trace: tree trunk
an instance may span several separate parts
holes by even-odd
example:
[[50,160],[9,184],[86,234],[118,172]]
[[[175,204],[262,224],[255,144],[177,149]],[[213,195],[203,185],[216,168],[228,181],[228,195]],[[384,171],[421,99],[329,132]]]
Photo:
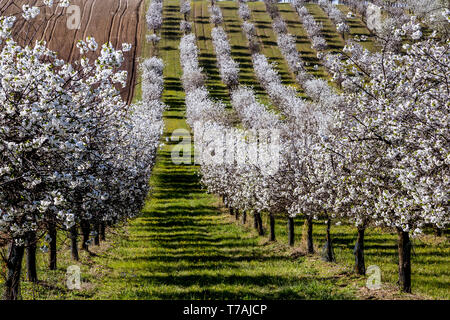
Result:
[[358,234],[356,243],[354,248],[355,262],[355,272],[360,275],[365,275],[366,271],[365,267],[364,254],[364,241],[365,227],[362,227],[358,228]]
[[398,230],[398,243],[399,265],[399,280],[398,282],[400,286],[401,290],[407,293],[411,293],[411,243],[409,237],[409,233],[402,230]]
[[79,261],[78,242],[78,231],[77,226],[73,226],[70,230],[71,245],[71,249],[72,259],[76,261]]
[[100,240],[102,241],[106,241],[106,225],[105,221],[102,221],[100,225]]
[[262,222],[262,218],[260,213],[256,213],[256,217],[258,225],[258,232],[260,236],[263,236],[265,232],[264,231],[263,223]]
[[36,283],[38,281],[36,265],[36,233],[34,232],[29,232],[27,236],[26,257],[27,275],[28,281]]
[[275,218],[273,213],[271,213],[269,214],[270,234],[270,241],[276,241],[275,230]]
[[326,240],[326,241],[324,249],[324,253],[323,257],[325,261],[330,262],[334,262],[335,260],[334,254],[332,246],[331,236],[330,232],[331,224],[331,220],[329,217],[327,220]]
[[306,236],[307,252],[310,254],[314,254],[315,250],[314,251],[313,238],[313,221],[312,217],[308,216],[307,216],[305,221],[306,229]]
[[18,300],[20,295],[20,282],[22,263],[23,258],[25,249],[24,246],[17,246],[13,239],[9,251],[9,255],[7,261],[7,265],[8,271],[5,283],[4,300]]
[[234,208],[231,207],[229,211],[230,215],[233,216],[234,214]]
[[235,220],[238,221],[239,219],[239,211],[237,208],[235,211]]
[[50,249],[49,254],[49,269],[52,270],[56,270],[57,268],[57,245],[56,241],[57,233],[55,226],[51,224],[48,229],[48,233],[51,239],[49,245]]
[[247,212],[244,210],[242,214],[242,224],[246,225],[244,224],[246,224],[247,216]]
[[90,233],[90,225],[87,221],[83,221],[81,222],[82,238],[83,238],[82,249],[88,251],[88,244]]
[[290,246],[294,246],[295,241],[294,224],[294,218],[292,217],[288,217],[288,236],[289,244]]
[[435,229],[435,235],[438,237],[442,236],[442,229],[441,229],[437,227]]
[[100,245],[100,222],[98,221],[97,220],[94,224],[94,230],[95,232],[94,243],[97,247],[98,246]]
[[253,215],[254,221],[253,219],[254,225],[255,230],[258,230],[258,222],[257,215],[255,212]]

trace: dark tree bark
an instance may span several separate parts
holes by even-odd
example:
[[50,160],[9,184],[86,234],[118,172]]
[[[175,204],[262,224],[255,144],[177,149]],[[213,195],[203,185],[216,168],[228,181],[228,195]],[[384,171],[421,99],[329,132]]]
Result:
[[51,239],[49,245],[49,250],[50,248],[49,255],[49,269],[52,270],[56,270],[57,268],[57,242],[56,244],[57,238],[56,240],[57,234],[56,227],[52,224],[50,224],[48,228],[48,233]]
[[105,221],[102,221],[100,225],[100,240],[102,241],[106,241],[106,225]]
[[437,227],[435,229],[435,235],[439,237],[442,236],[442,229],[441,229]]
[[365,263],[364,256],[364,243],[365,227],[359,227],[358,230],[358,234],[356,243],[354,248],[355,262],[355,272],[360,275],[365,275],[366,273]]
[[244,224],[246,224],[247,216],[247,212],[244,210],[242,214],[242,224],[246,225]]
[[8,271],[5,283],[5,290],[3,296],[4,300],[18,300],[20,296],[20,281],[22,264],[25,248],[24,246],[17,246],[13,239],[9,249],[9,253],[7,261],[7,267]]
[[229,211],[230,215],[232,215],[233,217],[234,213],[234,208],[231,207]]
[[27,275],[28,281],[36,283],[38,281],[36,265],[36,233],[34,232],[30,232],[27,234],[26,253],[26,257]]
[[253,215],[253,222],[255,230],[258,230],[258,220],[257,215],[255,212]]
[[88,244],[90,233],[90,223],[84,220],[81,222],[82,238],[82,249],[88,251]]
[[94,224],[94,230],[95,232],[94,243],[97,247],[98,246],[100,245],[100,222],[98,221],[97,220]]
[[399,265],[399,279],[398,283],[402,291],[407,293],[411,293],[411,243],[409,237],[409,233],[402,230],[398,230],[398,243]]
[[275,228],[275,218],[273,213],[270,213],[269,215],[270,233],[270,241],[276,241]]
[[294,246],[295,240],[294,223],[294,218],[292,217],[288,217],[288,238],[289,244],[290,246]]
[[335,258],[332,245],[330,230],[331,226],[331,220],[329,217],[327,220],[326,240],[326,241],[324,249],[324,253],[323,257],[325,261],[330,262],[334,262],[335,260]]
[[315,250],[314,251],[313,238],[313,221],[312,217],[308,216],[307,216],[305,221],[306,231],[306,236],[307,252],[310,254],[314,254]]
[[77,226],[73,226],[70,230],[71,245],[71,249],[72,259],[76,261],[79,261],[78,242],[78,231]]
[[239,211],[237,208],[235,211],[235,220],[238,221],[239,219]]
[[257,225],[258,225],[257,228],[258,232],[260,236],[263,236],[265,232],[264,229],[261,215],[260,213],[256,213]]

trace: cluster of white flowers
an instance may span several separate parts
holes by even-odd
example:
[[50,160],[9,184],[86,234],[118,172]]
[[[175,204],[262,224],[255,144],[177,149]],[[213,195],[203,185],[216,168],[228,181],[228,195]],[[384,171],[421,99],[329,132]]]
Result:
[[231,47],[228,41],[226,31],[220,26],[213,28],[211,34],[212,40],[216,54],[217,62],[221,78],[224,84],[231,90],[235,89],[239,84],[239,65],[231,56]]
[[162,13],[163,9],[163,4],[162,0],[152,0],[148,8],[146,15],[146,21],[148,30],[150,30],[154,33],[147,35],[147,41],[156,45],[160,41],[160,37],[158,34],[162,26],[163,21],[163,17]]
[[222,24],[223,22],[223,15],[221,10],[220,7],[214,4],[210,6],[209,5],[210,17],[210,22],[216,26],[216,27]]
[[342,34],[344,34],[349,33],[350,29],[348,24],[347,24],[345,15],[334,5],[329,2],[330,1],[324,0],[319,0],[319,4],[321,8],[325,11],[328,16],[333,22],[336,26],[338,32]]
[[[144,63],[144,89],[153,92],[146,92],[142,102],[129,106],[121,99],[119,88],[126,86],[127,72],[119,70],[125,57],[122,50],[117,50],[109,43],[102,45],[100,50],[94,38],[89,37],[77,44],[82,56],[80,60],[70,64],[58,58],[56,53],[49,50],[44,41],[38,41],[32,46],[24,46],[10,35],[15,19],[10,17],[0,17],[2,28],[0,51],[0,148],[2,155],[0,162],[0,236],[12,244],[8,262],[9,273],[5,297],[16,298],[24,245],[32,235],[35,240],[47,229],[50,234],[50,250],[56,267],[56,230],[74,230],[81,225],[87,242],[91,226],[96,229],[101,224],[112,224],[128,219],[140,212],[149,190],[148,183],[162,131],[162,105],[159,101],[162,84],[153,77],[162,79],[161,64],[151,60]],[[27,10],[31,21],[36,12]],[[127,51],[131,46],[125,43],[122,47]],[[91,61],[89,57],[96,53],[98,57]],[[60,6],[66,6],[66,1],[60,1]]]
[[[277,37],[277,44],[285,59],[291,72],[293,72],[296,77],[297,82],[301,85],[306,93],[312,100],[320,105],[324,111],[329,104],[342,103],[336,91],[324,80],[317,79],[306,71],[304,64],[297,49],[295,37],[288,33],[285,23],[280,14],[275,10],[270,10],[274,13],[273,29]],[[286,93],[287,88],[281,89],[276,88],[282,88],[281,80],[278,75],[274,76],[275,71],[268,63],[264,57],[258,56],[258,66],[260,70],[256,72],[260,81],[271,97],[275,98],[276,92],[281,97],[273,101],[279,106],[287,105],[298,106],[302,104],[293,102],[300,100],[294,97],[292,92],[290,95]],[[318,56],[322,59],[323,63],[326,67],[337,58],[330,54],[325,54],[319,53]],[[277,5],[269,1],[265,3],[267,7],[275,6]],[[303,2],[296,2],[297,6]],[[269,89],[269,84],[273,88]]]
[[317,23],[314,18],[309,12],[307,8],[304,4],[304,0],[294,0],[291,4],[296,11],[299,16],[303,26],[305,29],[310,40],[312,44],[312,48],[318,51],[323,51],[327,48],[327,44],[325,40],[322,35],[322,29],[323,27],[321,23]]
[[161,100],[164,87],[164,83],[163,74],[164,64],[161,58],[153,57],[148,59],[147,59],[140,65],[142,73],[142,98],[144,101]]
[[180,50],[180,59],[183,72],[182,79],[183,85],[186,95],[186,106],[187,110],[186,114],[188,124],[193,128],[197,122],[203,123],[209,121],[223,122],[225,106],[222,103],[213,101],[210,97],[204,82],[203,69],[199,66],[198,55],[198,48],[196,44],[196,40],[195,35],[191,33],[182,37],[179,48]]
[[250,19],[251,13],[246,0],[239,0],[239,6],[238,13],[239,15],[242,20],[246,21]]
[[163,19],[162,18],[162,13],[163,5],[162,0],[152,0],[150,4],[146,14],[146,18],[147,26],[148,30],[152,30],[155,32],[161,28]]

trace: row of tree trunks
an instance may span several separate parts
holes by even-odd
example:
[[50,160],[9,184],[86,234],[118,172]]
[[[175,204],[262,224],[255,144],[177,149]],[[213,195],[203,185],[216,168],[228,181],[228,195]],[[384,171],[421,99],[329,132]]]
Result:
[[3,296],[4,300],[18,300],[20,297],[20,282],[22,263],[23,258],[25,249],[24,245],[17,245],[14,239],[10,246],[7,261],[7,266],[8,270],[5,283],[5,291]]
[[[22,262],[26,252],[26,268],[28,281],[38,283],[37,267],[36,263],[37,241],[36,232],[29,232],[26,235],[24,244],[18,245],[13,239],[9,247],[8,255],[6,259],[7,272],[5,284],[5,290],[3,294],[3,299],[8,300],[16,300],[20,298],[20,282],[22,267]],[[49,239],[49,270],[57,270],[57,230],[55,225],[49,224],[47,228]],[[73,260],[79,261],[78,242],[78,230],[76,226],[70,229],[71,251]],[[90,224],[86,222],[82,224],[83,243],[82,246],[86,251],[88,248],[87,240],[89,240],[90,230]],[[106,228],[106,223],[102,222],[95,227],[98,231],[99,239],[105,240]]]
[[[399,279],[398,283],[402,291],[409,293],[411,292],[411,243],[409,237],[409,233],[398,229],[398,247],[399,263],[398,267]],[[354,269],[355,273],[362,275],[366,275],[366,269],[364,255],[365,226],[358,227],[357,237],[354,249],[355,262]],[[313,217],[306,216],[304,225],[306,249],[309,254],[315,254],[313,239]],[[333,250],[331,235],[331,219],[327,219],[326,240],[324,248],[324,260],[334,263],[335,257]],[[288,231],[288,241],[290,246],[294,246],[295,242],[295,229],[293,217],[288,217],[287,225]],[[257,230],[259,235],[264,235],[264,230],[260,213],[253,213],[253,222],[255,230]],[[275,226],[275,217],[273,213],[269,213],[269,224],[270,228],[269,241],[276,241]],[[230,214],[235,216],[237,221],[239,218],[239,214],[237,209],[230,208]],[[246,224],[247,213],[243,210],[242,215],[242,223]]]

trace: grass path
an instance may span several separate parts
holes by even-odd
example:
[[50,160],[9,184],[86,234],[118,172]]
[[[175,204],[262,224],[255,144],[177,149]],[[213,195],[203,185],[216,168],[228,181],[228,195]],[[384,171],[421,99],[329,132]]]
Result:
[[[97,286],[95,298],[121,299],[259,299],[263,298],[318,299],[352,298],[351,289],[337,284],[339,277],[329,272],[323,272],[309,260],[292,258],[283,245],[264,245],[251,229],[245,229],[230,222],[231,217],[220,211],[216,197],[204,193],[200,186],[194,165],[173,165],[170,154],[171,144],[166,144],[160,151],[152,180],[153,192],[144,209],[142,216],[132,222],[128,229],[129,237],[121,237],[110,251],[102,258],[110,272]],[[180,36],[178,29],[179,17],[178,1],[170,0],[164,2],[164,25],[161,44],[161,56],[166,61],[164,102],[171,108],[165,114],[166,129],[165,136],[169,136],[176,128],[187,128],[184,118],[184,97],[180,81],[181,71],[178,47]]]

